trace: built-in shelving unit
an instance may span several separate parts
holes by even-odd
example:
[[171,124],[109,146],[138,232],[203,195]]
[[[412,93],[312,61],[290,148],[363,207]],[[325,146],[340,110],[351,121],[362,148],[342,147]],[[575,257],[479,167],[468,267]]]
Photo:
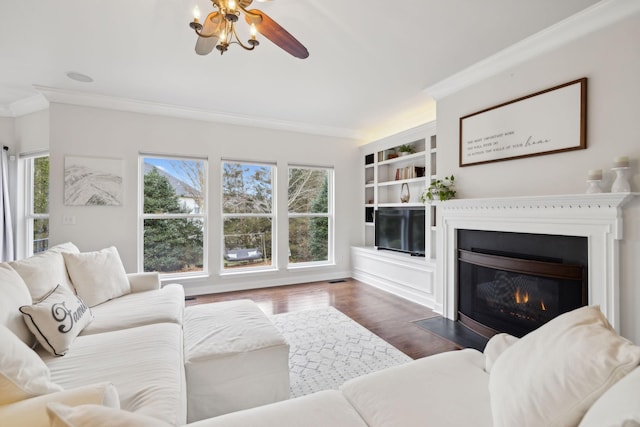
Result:
[[[362,223],[364,232],[364,245],[351,248],[353,277],[366,283],[432,308],[435,303],[434,287],[436,263],[435,257],[436,235],[436,204],[423,204],[420,199],[421,195],[436,176],[436,159],[437,153],[436,122],[431,122],[389,137],[361,146],[362,169],[364,173],[363,188],[364,219]],[[425,257],[418,257],[403,253],[387,251],[378,251],[375,245],[375,210],[384,207],[399,207],[401,206],[422,207],[427,211],[425,217]],[[401,196],[406,196],[408,190],[409,196],[407,201],[402,203]],[[400,147],[409,148],[411,152],[401,152]]]
[[[434,259],[434,253],[431,249],[435,246],[435,206],[425,205],[419,200],[421,195],[432,179],[436,178],[436,157],[437,151],[436,128],[435,121],[363,146],[361,151],[364,162],[364,207],[365,247],[374,247],[374,211],[380,207],[409,206],[422,206],[431,211],[426,216],[427,220],[426,229],[430,235],[426,238],[426,245],[425,252],[428,258]],[[408,191],[409,195],[409,202],[402,202],[400,197]],[[402,151],[401,147],[410,149],[410,152]]]

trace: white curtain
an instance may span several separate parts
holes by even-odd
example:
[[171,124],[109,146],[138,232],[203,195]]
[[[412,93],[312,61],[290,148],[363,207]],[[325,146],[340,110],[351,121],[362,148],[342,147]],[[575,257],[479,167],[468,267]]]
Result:
[[8,182],[9,170],[7,150],[2,147],[0,159],[0,189],[1,193],[0,198],[0,234],[2,238],[2,243],[0,247],[0,261],[10,261],[15,259],[14,253],[13,232],[11,214],[11,207],[9,197],[9,184]]

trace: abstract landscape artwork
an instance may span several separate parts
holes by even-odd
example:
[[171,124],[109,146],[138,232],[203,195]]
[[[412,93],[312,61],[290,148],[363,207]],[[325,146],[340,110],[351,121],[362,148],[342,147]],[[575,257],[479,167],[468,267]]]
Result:
[[123,184],[123,167],[121,159],[65,156],[65,165],[64,202],[65,206],[122,206]]

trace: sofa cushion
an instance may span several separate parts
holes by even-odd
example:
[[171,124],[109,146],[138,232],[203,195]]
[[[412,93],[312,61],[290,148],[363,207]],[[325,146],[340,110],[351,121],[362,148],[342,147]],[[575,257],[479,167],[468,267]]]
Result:
[[65,355],[76,336],[94,319],[91,311],[84,302],[67,288],[57,285],[41,302],[28,306],[22,306],[19,310],[23,313],[25,322],[42,347],[54,355],[59,356]]
[[640,368],[637,368],[613,386],[595,402],[587,412],[578,427],[640,427]]
[[23,400],[7,405],[0,406],[0,425],[4,426],[19,427],[50,427],[49,418],[47,414],[47,405],[54,402],[73,406],[87,404],[98,404],[115,408],[119,408],[119,401],[117,391],[113,385],[109,383],[99,383],[68,390],[48,394]]
[[492,410],[495,426],[576,426],[587,410],[606,390],[640,364],[640,348],[618,335],[611,327],[598,307],[590,306],[571,311],[555,318],[538,329],[523,337],[500,355],[495,362],[491,371],[489,384]]
[[493,336],[487,343],[483,352],[485,356],[485,372],[490,373],[494,363],[501,354],[512,345],[519,340],[518,338],[506,333],[501,333]]
[[118,409],[94,404],[81,405],[73,407],[58,403],[51,403],[47,407],[51,427],[161,427],[170,427],[171,425],[163,422],[155,418]]
[[186,392],[184,380],[184,367],[182,347],[182,325],[167,323],[161,323],[98,334],[78,336],[67,354],[63,357],[55,357],[38,348],[38,353],[50,369],[52,380],[67,389],[107,381],[112,382],[118,390],[121,407],[126,410],[154,417],[174,425],[184,424],[186,420]]
[[127,294],[96,306],[91,309],[95,319],[80,333],[84,335],[106,332],[135,327],[149,324],[165,322],[182,324],[184,309],[184,290],[181,285],[171,284],[157,290]]
[[49,369],[32,349],[31,349],[7,328],[0,324],[0,343],[2,343],[2,350],[0,354],[0,405],[8,404],[32,397],[63,390],[60,386],[51,381]]
[[9,262],[9,264],[18,272],[25,282],[29,290],[33,302],[42,300],[47,295],[58,285],[73,290],[67,271],[62,253],[60,249],[52,249],[22,260]]
[[64,258],[69,275],[78,295],[82,298],[89,307],[93,307],[104,302],[131,292],[129,282],[123,265],[115,247],[110,247],[99,251],[74,254],[75,253],[63,253]]
[[[189,424],[189,427],[261,427],[266,426],[289,427],[368,427],[357,412],[349,403],[340,392],[333,390],[326,390],[297,398],[283,401],[246,410],[235,412]],[[396,427],[402,425],[396,423]]]
[[19,274],[7,263],[0,263],[0,324],[6,327],[16,335],[21,340],[28,345],[32,345],[35,341],[34,337],[27,327],[19,310],[20,306],[32,304],[32,299],[26,284]]
[[443,353],[413,361],[406,364],[386,369],[349,380],[341,387],[341,391],[370,427],[392,427],[457,426],[492,427],[492,418],[488,388],[489,376],[484,370],[485,358],[481,352],[471,349]]

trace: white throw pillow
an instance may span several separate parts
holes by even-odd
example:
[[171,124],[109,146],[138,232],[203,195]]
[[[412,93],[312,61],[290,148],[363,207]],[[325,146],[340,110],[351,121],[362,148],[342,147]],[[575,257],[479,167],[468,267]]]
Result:
[[485,360],[485,372],[490,373],[494,363],[501,354],[520,339],[507,333],[501,333],[493,336],[487,343],[484,350]]
[[161,420],[144,415],[118,409],[92,404],[83,405],[72,407],[58,403],[51,403],[47,405],[47,410],[52,427],[169,427],[170,425]]
[[54,290],[41,301],[33,305],[20,307],[20,310],[23,314],[25,323],[29,329],[35,336],[40,345],[55,356],[65,355],[76,336],[93,320],[93,315],[87,305],[67,288],[57,285]]
[[588,411],[579,425],[579,427],[640,427],[640,367],[636,369],[623,378],[598,399]]
[[71,282],[68,276],[64,259],[61,253],[52,249],[19,261],[13,261],[9,263],[18,273],[22,277],[28,288],[33,302],[41,300],[54,289],[56,285],[61,285],[72,290]]
[[2,351],[0,351],[0,405],[8,404],[32,397],[60,391],[63,389],[50,380],[50,371],[44,362],[39,358],[37,354],[8,329],[0,324],[0,343],[2,343]]
[[580,308],[557,317],[538,329],[525,336],[502,353],[493,364],[489,384],[494,427],[534,427],[545,426],[549,427],[576,426],[587,410],[603,393],[640,363],[640,347],[621,337],[613,330],[597,306]]
[[30,346],[35,343],[35,339],[27,327],[19,310],[20,306],[31,304],[32,300],[26,284],[19,274],[7,263],[0,263],[0,325],[4,325],[26,344]]
[[114,298],[130,293],[131,289],[127,275],[116,248],[110,247],[99,251],[75,254],[71,253],[62,253],[72,282],[78,294],[90,308]]

